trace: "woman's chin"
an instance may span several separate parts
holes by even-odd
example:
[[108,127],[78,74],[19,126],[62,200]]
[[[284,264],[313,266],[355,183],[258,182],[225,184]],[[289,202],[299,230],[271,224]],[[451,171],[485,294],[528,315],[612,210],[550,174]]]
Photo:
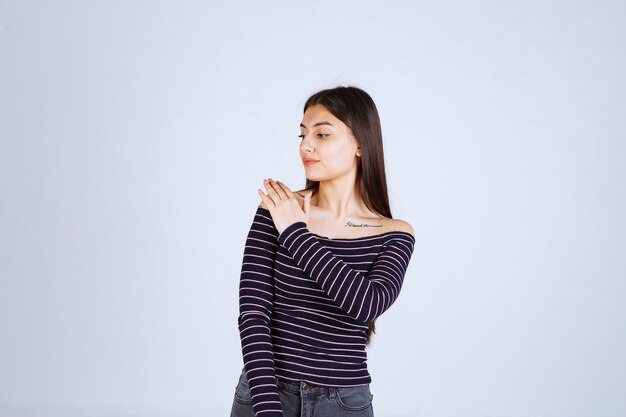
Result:
[[319,181],[320,179],[318,175],[316,175],[309,170],[305,169],[305,176],[307,180],[314,181]]

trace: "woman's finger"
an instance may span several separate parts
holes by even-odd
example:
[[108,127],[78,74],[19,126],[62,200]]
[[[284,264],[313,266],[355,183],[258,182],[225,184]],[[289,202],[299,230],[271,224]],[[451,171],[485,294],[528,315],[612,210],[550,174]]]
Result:
[[277,183],[278,185],[283,192],[285,196],[285,199],[294,198],[294,194],[287,186],[287,185],[279,181],[276,181],[276,185]]
[[289,199],[289,195],[283,189],[280,184],[273,180],[271,180],[270,183],[281,200],[285,200]]
[[260,188],[258,189],[257,190],[259,195],[261,199],[265,204],[268,209],[269,209],[274,206],[273,201],[268,197],[266,195]]
[[273,204],[278,204],[278,203],[281,199],[274,187],[269,180],[264,180],[264,185],[267,190],[270,199],[272,200]]
[[294,194],[287,185],[279,181],[276,181],[278,185],[282,188],[287,198],[290,198],[294,196]]

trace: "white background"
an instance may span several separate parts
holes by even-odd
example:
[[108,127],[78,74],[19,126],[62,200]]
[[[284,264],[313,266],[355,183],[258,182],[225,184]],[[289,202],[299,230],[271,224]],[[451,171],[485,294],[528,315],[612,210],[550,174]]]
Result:
[[626,7],[623,1],[412,2],[316,1],[177,2],[131,1],[0,1],[0,416],[227,416],[242,362],[237,324],[238,282],[244,243],[259,200],[256,190],[265,176],[280,179],[296,190],[304,186],[303,170],[298,157],[299,129],[305,99],[319,89],[343,85],[361,86],[374,98],[381,116],[392,214],[412,224],[416,234],[415,250],[400,298],[381,318],[368,355],[376,417],[405,416],[444,417],[498,416],[615,417],[626,415],[626,121]]

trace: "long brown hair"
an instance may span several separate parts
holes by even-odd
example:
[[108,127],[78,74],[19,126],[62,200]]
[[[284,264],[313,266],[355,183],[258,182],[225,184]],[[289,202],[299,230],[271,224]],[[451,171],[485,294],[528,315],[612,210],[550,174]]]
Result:
[[[389,202],[385,172],[381,125],[379,115],[374,102],[368,93],[359,88],[352,86],[339,86],[334,88],[322,90],[309,97],[304,106],[303,113],[311,106],[317,104],[321,105],[350,128],[356,139],[358,145],[361,149],[361,155],[358,159],[358,164],[355,182],[360,195],[368,209],[384,217],[392,218]],[[319,182],[306,179],[305,191],[313,190],[313,194],[317,194],[319,187]],[[366,334],[366,345],[369,345],[372,333],[375,333],[375,318],[369,324]]]

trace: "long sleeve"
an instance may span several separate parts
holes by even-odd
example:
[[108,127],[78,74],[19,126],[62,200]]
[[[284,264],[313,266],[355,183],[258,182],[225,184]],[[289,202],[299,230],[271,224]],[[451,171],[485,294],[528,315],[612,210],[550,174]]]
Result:
[[273,274],[276,251],[278,247],[277,238],[278,232],[270,215],[263,211],[260,205],[255,214],[254,219],[246,240],[241,271],[239,290],[239,313],[238,321],[244,365],[249,384],[253,408],[256,417],[283,417],[282,407],[279,397],[275,373],[273,347],[270,332],[271,309],[273,304],[274,292]]
[[366,275],[353,269],[320,243],[315,235],[310,232],[304,222],[295,222],[286,228],[278,237],[278,242],[286,248],[296,263],[310,278],[315,280],[328,296],[348,315],[360,323],[367,324],[379,316],[391,306],[399,295],[403,281],[414,247],[414,238],[411,234],[404,232],[390,233],[383,244],[383,248]]

